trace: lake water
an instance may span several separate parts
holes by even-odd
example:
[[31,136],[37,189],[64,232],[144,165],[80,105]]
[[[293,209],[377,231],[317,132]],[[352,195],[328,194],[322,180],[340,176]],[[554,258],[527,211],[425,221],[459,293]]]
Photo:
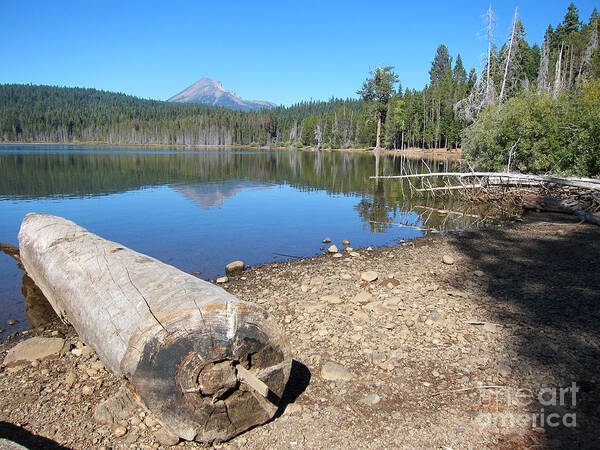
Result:
[[[287,259],[287,255],[305,257],[321,252],[323,238],[329,236],[340,249],[342,240],[348,239],[353,247],[378,246],[423,236],[423,227],[444,231],[473,225],[473,217],[441,214],[430,208],[440,206],[406,194],[406,186],[394,180],[375,182],[369,178],[375,171],[374,157],[368,154],[333,152],[276,151],[228,149],[163,150],[122,147],[63,145],[0,145],[0,242],[18,245],[17,235],[22,218],[29,212],[41,212],[65,217],[103,237],[157,258],[186,272],[200,272],[200,278],[211,279],[223,274],[226,263],[239,259],[250,265]],[[22,273],[10,257],[0,253],[0,328],[5,330],[0,336],[28,326],[22,293]],[[415,170],[424,169],[421,161],[407,161],[404,157],[384,156],[381,161],[381,174],[398,174],[402,165],[412,164]],[[445,162],[429,162],[428,167],[434,170],[443,168]],[[6,322],[10,317],[19,320],[19,325],[7,327]],[[461,205],[444,205],[456,210]]]

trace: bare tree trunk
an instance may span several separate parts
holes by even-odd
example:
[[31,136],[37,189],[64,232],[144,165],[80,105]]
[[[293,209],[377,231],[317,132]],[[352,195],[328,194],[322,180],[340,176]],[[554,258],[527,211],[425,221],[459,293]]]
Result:
[[380,141],[381,127],[381,123],[382,119],[381,116],[381,112],[378,111],[377,116],[377,128],[376,145],[376,149],[379,149],[380,147]]
[[489,95],[490,90],[491,86],[490,84],[491,76],[490,74],[491,70],[491,54],[493,34],[493,13],[491,7],[491,3],[487,13],[488,23],[488,49],[487,64],[486,87],[486,96]]
[[570,48],[570,52],[569,71],[569,82],[568,86],[571,87],[573,82],[573,62],[574,58],[573,51],[573,47],[571,44]]
[[509,46],[508,53],[506,61],[503,80],[500,95],[499,102],[502,103],[504,93],[507,79],[509,66],[512,52],[512,48],[514,39],[515,32],[517,19],[517,8],[515,8],[515,11],[511,33],[511,36]]
[[564,42],[561,46],[561,47],[558,59],[556,64],[555,75],[554,85],[554,89],[553,93],[554,97],[557,97],[560,92],[562,87],[561,86],[562,82],[561,79],[562,59],[564,44]]

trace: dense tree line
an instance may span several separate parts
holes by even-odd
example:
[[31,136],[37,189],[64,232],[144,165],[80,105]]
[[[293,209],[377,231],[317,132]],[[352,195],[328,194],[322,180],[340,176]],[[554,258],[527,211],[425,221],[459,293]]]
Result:
[[483,95],[485,80],[479,85],[480,96],[472,95],[459,104],[459,112],[477,110],[477,102],[485,101],[483,107],[473,118],[473,123],[462,132],[464,154],[483,168],[501,170],[512,169],[541,173],[551,172],[565,174],[595,176],[600,174],[600,49],[598,44],[600,17],[595,8],[587,24],[581,22],[577,8],[571,2],[562,22],[555,28],[548,26],[539,55],[537,49],[528,50],[524,42],[522,25],[516,20],[510,40],[496,56],[490,57],[490,95]]
[[[549,25],[541,48],[537,45],[530,46],[525,38],[525,28],[515,12],[512,30],[506,42],[498,49],[493,38],[493,12],[488,10],[489,45],[484,69],[479,76],[474,68],[467,71],[459,54],[454,60],[445,44],[438,47],[429,72],[429,82],[422,90],[404,89],[393,80],[394,88],[385,97],[385,102],[373,102],[368,95],[355,99],[304,102],[291,106],[245,112],[198,104],[182,104],[141,99],[131,96],[90,89],[24,85],[0,85],[0,141],[39,142],[101,142],[125,144],[234,145],[329,148],[369,147],[376,145],[379,122],[381,130],[381,145],[391,149],[414,147],[429,148],[463,146],[471,157],[484,165],[495,166],[508,157],[507,147],[512,148],[521,135],[516,134],[491,142],[485,124],[493,126],[514,107],[532,116],[534,111],[521,106],[553,102],[572,106],[590,94],[581,92],[582,86],[600,76],[600,52],[598,48],[598,14],[595,9],[588,23],[581,23],[576,6],[571,3],[562,22],[554,28]],[[522,156],[532,149],[522,147],[527,140],[523,136],[514,150]],[[481,156],[504,151],[492,161]],[[535,170],[554,170],[548,165],[539,164]],[[575,132],[564,133],[562,141],[572,139]],[[530,122],[540,121],[539,116],[528,117]],[[570,113],[570,119],[575,120],[582,115]]]

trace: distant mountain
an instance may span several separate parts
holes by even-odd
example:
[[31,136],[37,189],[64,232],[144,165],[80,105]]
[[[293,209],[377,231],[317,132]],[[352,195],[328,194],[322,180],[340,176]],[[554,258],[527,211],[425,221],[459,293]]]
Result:
[[193,103],[200,103],[247,111],[274,107],[276,105],[270,102],[257,100],[244,100],[233,92],[223,88],[222,84],[207,77],[204,77],[199,80],[184,90],[169,99],[168,102]]

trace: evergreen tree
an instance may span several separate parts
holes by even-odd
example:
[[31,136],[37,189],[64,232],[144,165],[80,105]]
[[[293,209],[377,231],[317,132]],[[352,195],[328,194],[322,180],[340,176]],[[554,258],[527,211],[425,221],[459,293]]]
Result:
[[363,83],[363,88],[356,93],[362,96],[364,101],[371,105],[375,113],[377,124],[376,143],[375,148],[380,148],[381,125],[385,119],[385,115],[387,111],[387,104],[394,93],[394,84],[398,81],[398,77],[393,71],[393,66],[387,66],[382,68],[377,68],[375,72],[370,72],[372,76]]

